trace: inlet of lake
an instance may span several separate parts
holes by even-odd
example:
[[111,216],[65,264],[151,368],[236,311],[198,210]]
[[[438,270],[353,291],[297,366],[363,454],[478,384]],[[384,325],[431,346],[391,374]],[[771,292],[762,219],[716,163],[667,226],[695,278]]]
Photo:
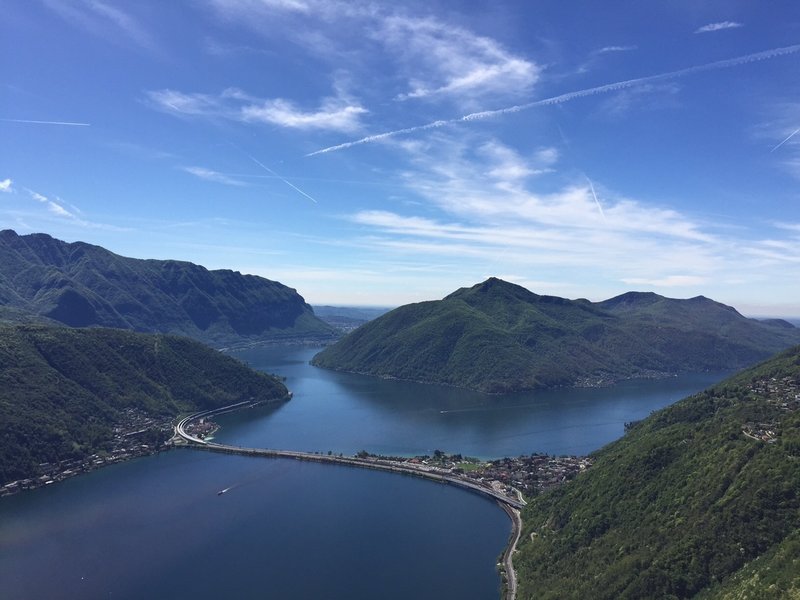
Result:
[[[5,598],[180,598],[471,599],[499,598],[500,582],[496,564],[512,528],[506,514],[490,499],[450,486],[401,475],[283,459],[248,458],[183,449],[118,464],[54,485],[0,499],[0,595]],[[362,449],[375,453],[401,455],[430,454],[436,449],[484,459],[533,453],[586,454],[623,435],[625,424],[723,379],[725,373],[700,373],[660,380],[629,381],[610,388],[557,390],[492,397],[470,391],[323,371],[307,364],[317,349],[301,346],[268,346],[239,352],[234,355],[256,368],[284,377],[295,398],[282,406],[250,409],[221,416],[217,441],[244,446],[353,454]]]

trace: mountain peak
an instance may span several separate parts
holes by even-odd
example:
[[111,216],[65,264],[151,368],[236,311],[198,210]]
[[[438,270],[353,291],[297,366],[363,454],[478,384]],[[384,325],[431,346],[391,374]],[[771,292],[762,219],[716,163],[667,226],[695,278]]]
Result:
[[466,298],[506,297],[510,296],[515,297],[521,300],[530,301],[534,300],[540,296],[517,284],[512,283],[496,277],[490,277],[482,282],[469,287],[461,288],[450,294],[444,299],[457,298],[468,299]]
[[644,306],[652,304],[664,298],[653,292],[646,292],[630,291],[614,297],[599,303],[604,308],[610,309],[613,308],[631,308]]

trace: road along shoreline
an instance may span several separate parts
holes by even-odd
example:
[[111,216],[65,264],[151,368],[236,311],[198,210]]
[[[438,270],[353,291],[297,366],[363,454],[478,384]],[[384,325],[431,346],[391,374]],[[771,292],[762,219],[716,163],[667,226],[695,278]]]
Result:
[[216,443],[197,438],[184,430],[193,421],[252,406],[248,401],[236,404],[192,414],[180,420],[175,426],[174,447],[183,447],[221,453],[270,458],[285,458],[384,471],[423,478],[456,486],[468,491],[491,498],[506,512],[512,523],[512,531],[500,565],[505,586],[505,600],[516,600],[516,575],[513,565],[513,555],[521,535],[521,521],[520,512],[525,502],[520,498],[512,498],[492,488],[481,485],[473,481],[426,466],[414,466],[373,457],[359,458],[301,452],[297,451],[242,447]]

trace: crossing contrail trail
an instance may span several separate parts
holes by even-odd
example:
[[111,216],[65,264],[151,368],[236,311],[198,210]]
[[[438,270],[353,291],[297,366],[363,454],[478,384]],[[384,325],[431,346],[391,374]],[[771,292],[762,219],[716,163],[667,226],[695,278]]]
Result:
[[15,119],[7,118],[0,118],[0,121],[16,123],[31,124],[56,125],[65,126],[82,126],[86,127],[91,126],[89,123],[75,122],[52,121],[38,120]]
[[316,200],[308,194],[269,168],[259,161],[253,156],[247,155],[251,160],[268,172],[285,183],[287,185],[296,191],[316,204],[318,204]]
[[782,141],[774,147],[772,149],[770,152],[773,152],[789,141],[791,139],[797,134],[800,133],[800,128],[799,128],[794,131]]
[[587,176],[586,178],[589,184],[592,195],[602,217],[605,221],[605,215],[602,206],[599,201],[594,188],[592,181]]
[[313,203],[318,204],[317,200],[293,184],[258,160],[253,156],[231,142],[228,142],[230,145],[238,150],[263,169],[293,189],[300,194],[313,202]]
[[800,51],[800,44],[764,51],[690,67],[674,71],[621,81],[567,93],[527,103],[499,109],[477,112],[454,118],[435,121],[425,124],[367,136],[363,138],[317,150],[306,155],[308,157],[343,150],[358,145],[370,143],[397,136],[441,127],[447,125],[470,122],[507,114],[515,113],[541,106],[555,105],[590,96],[612,92],[648,83],[675,79],[698,73],[729,68],[741,65],[795,53]]

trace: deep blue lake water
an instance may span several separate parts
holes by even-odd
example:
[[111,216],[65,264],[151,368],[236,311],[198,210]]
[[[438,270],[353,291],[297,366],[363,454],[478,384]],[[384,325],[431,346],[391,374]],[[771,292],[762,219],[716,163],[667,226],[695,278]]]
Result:
[[[187,450],[178,450],[110,467],[54,485],[0,500],[0,595],[4,598],[213,598],[442,599],[497,598],[500,582],[495,565],[511,530],[507,516],[488,499],[448,486],[404,476],[286,460],[238,457]],[[720,379],[722,374],[700,374],[660,381],[630,382],[608,389],[570,390],[492,397],[460,390],[326,372],[307,365],[315,349],[300,347],[266,347],[236,354],[255,367],[284,376],[295,397],[289,403],[273,409],[255,409],[224,416],[218,439],[240,445],[351,453],[361,450],[410,455],[440,449],[482,457],[531,453],[587,453],[622,435],[624,421],[634,420]],[[218,490],[232,488],[220,497]]]
[[565,389],[492,396],[453,387],[427,385],[333,372],[312,367],[307,363],[319,349],[304,347],[268,347],[237,352],[233,354],[255,368],[283,376],[294,395],[293,400],[277,408],[261,408],[222,416],[218,420],[223,426],[218,441],[247,446],[352,454],[363,449],[376,453],[405,455],[430,454],[436,449],[482,458],[494,458],[539,452],[554,454],[588,454],[623,435],[625,422],[644,418],[652,412],[720,380],[725,374],[715,373],[688,374],[668,379],[627,381],[609,388]]

